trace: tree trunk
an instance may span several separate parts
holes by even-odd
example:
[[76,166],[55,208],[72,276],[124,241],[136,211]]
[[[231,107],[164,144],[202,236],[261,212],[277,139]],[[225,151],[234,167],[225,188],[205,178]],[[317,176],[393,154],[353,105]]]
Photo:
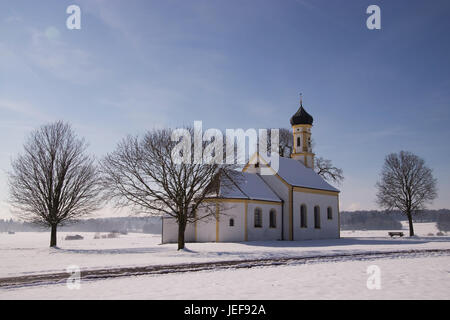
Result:
[[56,247],[57,245],[57,225],[52,225],[51,228],[51,234],[50,247]]
[[178,250],[184,249],[185,247],[185,233],[186,223],[180,221],[178,225]]
[[409,223],[409,233],[410,237],[413,236],[414,236],[414,232],[413,225],[412,216],[411,212],[407,212],[407,215]]

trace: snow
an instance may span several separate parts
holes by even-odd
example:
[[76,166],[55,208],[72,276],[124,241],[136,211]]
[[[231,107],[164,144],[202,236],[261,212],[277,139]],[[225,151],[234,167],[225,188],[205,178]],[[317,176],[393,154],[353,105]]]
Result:
[[[403,232],[406,238],[402,238],[404,239],[409,238],[409,226],[408,221],[401,221],[402,226],[402,230],[345,230],[341,231],[341,236],[348,237],[386,237],[389,231],[399,232],[399,231]],[[437,236],[436,235],[439,231],[437,227],[435,222],[423,222],[419,223],[413,223],[415,236],[426,239],[430,239]]]
[[328,183],[318,174],[312,169],[305,166],[304,164],[297,160],[289,158],[280,157],[279,169],[278,174],[288,183],[293,186],[309,188],[339,192],[339,190],[335,188]]
[[221,187],[219,196],[222,198],[239,198],[257,200],[263,200],[281,202],[281,200],[270,188],[257,174],[242,172],[240,177],[235,180],[236,185],[231,186]]
[[[448,299],[450,295],[450,256],[436,256],[424,258],[395,258],[364,261],[331,262],[246,269],[195,272],[191,273],[143,276],[93,281],[81,281],[80,289],[70,289],[64,284],[0,290],[0,299],[234,299],[238,300],[253,299]],[[380,271],[380,289],[367,289],[368,276],[367,268],[372,265],[378,266]]]
[[110,239],[94,239],[94,233],[79,233],[85,238],[81,240],[64,240],[65,236],[72,233],[58,232],[58,249],[49,248],[49,233],[17,233],[12,235],[0,233],[0,277],[8,277],[27,274],[59,272],[64,272],[69,265],[76,265],[83,269],[96,269],[113,267],[158,265],[184,263],[272,258],[283,257],[295,257],[380,251],[391,251],[413,249],[450,249],[450,236],[426,236],[430,232],[435,234],[437,230],[434,223],[426,224],[415,223],[415,228],[418,236],[411,238],[391,239],[387,234],[388,230],[374,231],[342,231],[340,239],[299,241],[262,241],[235,243],[187,243],[188,250],[177,252],[177,244],[160,244],[161,240],[159,235],[133,233]]
[[[335,188],[328,183],[318,174],[312,169],[307,167],[300,161],[291,158],[279,157],[279,164],[278,175],[283,179],[289,184],[293,186],[309,188],[330,191],[339,192],[339,190]],[[269,159],[263,155],[258,154],[259,159],[263,162],[267,164],[269,161]]]

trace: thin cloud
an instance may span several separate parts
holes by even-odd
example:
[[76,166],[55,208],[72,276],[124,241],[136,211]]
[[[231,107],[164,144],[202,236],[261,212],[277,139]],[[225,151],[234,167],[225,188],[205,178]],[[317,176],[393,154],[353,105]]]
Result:
[[99,79],[104,75],[104,71],[99,67],[94,58],[88,51],[73,47],[64,41],[60,36],[60,32],[56,27],[50,26],[43,31],[33,28],[29,29],[30,42],[26,51],[25,57],[34,67],[38,68],[42,71],[47,72],[57,78],[77,84],[85,84],[90,83]]
[[0,99],[0,110],[10,111],[15,113],[26,117],[35,119],[42,120],[48,119],[48,115],[44,114],[27,101],[8,100],[4,99]]

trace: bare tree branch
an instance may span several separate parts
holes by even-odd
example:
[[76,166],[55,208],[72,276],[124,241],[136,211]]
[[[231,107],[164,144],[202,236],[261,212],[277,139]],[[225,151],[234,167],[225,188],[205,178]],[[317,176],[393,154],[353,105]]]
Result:
[[343,174],[343,170],[332,165],[332,164],[331,160],[328,160],[321,157],[316,157],[315,160],[315,164],[314,168],[317,173],[323,177],[326,181],[334,183],[340,184],[343,182],[344,178]]

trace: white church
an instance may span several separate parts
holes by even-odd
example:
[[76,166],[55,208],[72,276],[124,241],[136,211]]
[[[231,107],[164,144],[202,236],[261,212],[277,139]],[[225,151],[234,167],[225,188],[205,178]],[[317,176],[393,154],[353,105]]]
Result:
[[[185,242],[232,242],[278,240],[299,240],[340,238],[339,191],[328,183],[314,171],[314,154],[311,147],[311,130],[313,123],[313,118],[305,110],[301,101],[300,108],[290,119],[294,140],[293,152],[290,158],[279,157],[279,170],[272,175],[261,175],[261,167],[271,168],[265,159],[256,153],[243,170],[242,177],[237,181],[233,181],[232,187],[219,188],[217,197],[208,201],[214,201],[216,213],[215,217],[202,220],[187,225],[185,235]],[[162,217],[162,243],[176,243],[178,235],[178,226],[174,218]],[[196,213],[201,216],[202,212]]]

